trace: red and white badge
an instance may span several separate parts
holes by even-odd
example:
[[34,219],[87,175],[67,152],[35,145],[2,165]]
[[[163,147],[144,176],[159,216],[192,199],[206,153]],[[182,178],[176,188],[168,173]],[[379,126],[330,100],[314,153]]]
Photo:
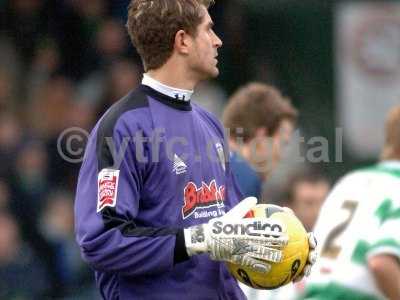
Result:
[[102,169],[98,175],[98,193],[97,212],[99,212],[106,207],[114,207],[116,206],[119,175],[120,170],[110,169]]

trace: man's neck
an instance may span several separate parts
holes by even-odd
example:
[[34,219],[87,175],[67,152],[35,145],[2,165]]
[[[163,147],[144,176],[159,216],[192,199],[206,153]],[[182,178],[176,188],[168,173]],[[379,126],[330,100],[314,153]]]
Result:
[[194,90],[195,86],[198,84],[199,80],[191,77],[189,71],[184,69],[184,65],[180,63],[176,63],[172,60],[170,60],[160,68],[151,70],[150,69],[147,73],[150,77],[156,80],[165,85],[176,88],[186,90]]

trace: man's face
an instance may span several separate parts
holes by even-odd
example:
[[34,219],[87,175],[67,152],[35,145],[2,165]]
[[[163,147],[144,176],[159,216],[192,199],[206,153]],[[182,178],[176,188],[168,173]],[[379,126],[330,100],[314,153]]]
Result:
[[265,177],[269,175],[279,162],[281,160],[282,154],[286,146],[289,142],[294,129],[293,123],[290,120],[283,119],[280,124],[273,136],[267,136],[266,134],[262,136],[257,136],[252,142],[251,150],[252,154],[252,163],[255,167],[257,171]]
[[219,73],[217,65],[218,62],[217,57],[218,53],[217,50],[222,46],[222,42],[212,29],[213,23],[207,10],[203,5],[204,14],[203,19],[201,23],[197,28],[197,33],[193,40],[192,48],[189,54],[189,62],[188,60],[189,67],[195,76],[199,78],[196,79],[202,80],[216,77]]
[[273,169],[277,164],[278,164],[282,157],[282,155],[286,147],[289,143],[294,130],[294,127],[292,122],[288,120],[285,119],[281,121],[281,122],[278,129],[275,133],[272,138],[272,156],[271,160]]
[[329,191],[330,185],[325,181],[321,180],[315,182],[301,181],[295,184],[293,192],[292,206],[291,207],[296,215],[302,222],[308,231],[312,230],[318,216],[321,207]]

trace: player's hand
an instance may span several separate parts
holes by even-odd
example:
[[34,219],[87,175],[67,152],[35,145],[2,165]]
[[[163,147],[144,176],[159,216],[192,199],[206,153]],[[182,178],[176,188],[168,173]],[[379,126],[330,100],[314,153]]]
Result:
[[[317,253],[315,249],[317,245],[317,241],[312,231],[308,233],[309,252],[308,259],[306,264],[301,273],[291,281],[295,283],[300,281],[305,277],[309,276],[311,272],[312,267],[315,263],[317,259]],[[287,207],[283,207],[284,210],[290,213],[294,214],[293,210],[291,208]]]
[[291,281],[295,282],[293,283],[301,281],[305,276],[309,276],[311,272],[312,267],[315,263],[317,259],[317,253],[315,249],[317,245],[317,241],[313,233],[309,231],[308,235],[309,247],[309,251],[308,260],[302,272]]
[[250,209],[258,203],[256,197],[249,197],[243,200],[222,217],[211,219],[208,223],[195,226],[185,229],[185,242],[188,254],[191,255],[203,253],[208,253],[213,260],[225,261],[235,263],[252,269],[259,272],[267,273],[271,267],[268,262],[280,262],[282,259],[282,249],[287,243],[288,239],[286,235],[275,229],[284,227],[278,220],[255,218],[243,218]]

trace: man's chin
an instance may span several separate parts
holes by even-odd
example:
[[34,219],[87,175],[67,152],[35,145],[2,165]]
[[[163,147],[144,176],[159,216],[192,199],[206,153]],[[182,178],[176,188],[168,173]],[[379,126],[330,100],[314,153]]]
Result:
[[209,72],[204,72],[201,77],[201,80],[205,80],[213,78],[215,78],[219,75],[219,71],[216,67],[216,69],[208,71]]
[[216,67],[214,67],[212,71],[211,73],[210,71],[211,75],[210,77],[213,78],[217,77],[219,74],[219,69]]
[[199,72],[201,70],[198,70],[197,75],[199,80],[206,80],[217,77],[219,74],[219,69],[216,67],[214,67],[206,70],[204,69]]

